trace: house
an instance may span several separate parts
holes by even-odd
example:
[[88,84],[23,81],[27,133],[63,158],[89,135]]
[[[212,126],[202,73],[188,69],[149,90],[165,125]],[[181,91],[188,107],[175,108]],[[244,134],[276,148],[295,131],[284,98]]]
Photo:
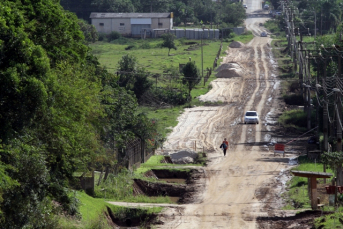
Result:
[[104,33],[108,34],[112,32],[112,31],[116,31],[120,33],[124,36],[128,36],[139,37],[144,33],[148,33],[152,34],[154,30],[168,30],[172,29],[173,23],[173,13],[110,13],[92,12],[90,16],[92,25],[94,25],[96,29],[99,33]]

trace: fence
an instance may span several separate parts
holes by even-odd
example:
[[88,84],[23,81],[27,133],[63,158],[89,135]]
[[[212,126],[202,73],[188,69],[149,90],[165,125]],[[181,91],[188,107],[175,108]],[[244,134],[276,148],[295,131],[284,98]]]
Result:
[[213,71],[217,66],[217,62],[220,56],[220,54],[222,50],[222,42],[220,46],[217,54],[213,64]]
[[154,150],[147,147],[144,141],[143,142],[140,138],[136,138],[126,143],[126,146],[124,150],[123,148],[124,154],[122,158],[118,158],[118,165],[121,166],[129,168],[127,169],[132,169],[133,167],[145,162],[153,155],[154,155]]

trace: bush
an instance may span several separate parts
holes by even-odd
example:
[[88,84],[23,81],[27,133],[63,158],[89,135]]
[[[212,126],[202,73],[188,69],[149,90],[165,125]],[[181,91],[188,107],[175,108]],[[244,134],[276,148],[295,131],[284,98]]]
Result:
[[125,50],[130,50],[136,48],[136,46],[134,45],[130,45],[126,47]]
[[143,49],[151,49],[151,46],[149,42],[145,42],[141,44],[140,48]]
[[301,94],[285,94],[287,95],[283,95],[283,98],[286,104],[291,105],[302,105],[304,104],[303,97]]
[[128,39],[124,37],[121,37],[115,40],[112,40],[111,43],[118,44],[122,45],[130,43],[129,42],[129,40]]
[[[279,118],[279,122],[285,127],[304,128],[308,127],[307,126],[307,113],[303,112],[303,110],[288,110],[290,111],[285,111]],[[312,112],[311,118],[311,120],[312,124],[315,120],[314,119],[314,114]]]
[[106,41],[107,39],[107,35],[104,33],[99,33],[98,36],[98,40],[101,41]]
[[188,96],[187,91],[183,90],[178,90],[162,88],[155,88],[157,89],[152,89],[151,91],[153,95],[163,102],[164,102],[171,105],[182,105],[187,103],[188,102]]
[[121,34],[120,33],[116,31],[112,31],[108,36],[108,40],[111,41],[116,40],[120,38],[121,38]]

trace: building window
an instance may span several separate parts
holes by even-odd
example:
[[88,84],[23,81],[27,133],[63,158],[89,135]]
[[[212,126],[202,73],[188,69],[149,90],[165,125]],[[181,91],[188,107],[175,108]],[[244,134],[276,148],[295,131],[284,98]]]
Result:
[[104,26],[104,23],[99,23],[100,26]]
[[160,28],[164,27],[163,26],[163,23],[160,23],[159,21],[158,26]]
[[125,24],[124,23],[120,23],[120,26],[124,26]]

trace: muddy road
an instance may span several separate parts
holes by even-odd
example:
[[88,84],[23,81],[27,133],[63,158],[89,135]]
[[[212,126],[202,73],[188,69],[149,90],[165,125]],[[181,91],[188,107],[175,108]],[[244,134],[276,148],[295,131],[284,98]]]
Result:
[[[279,173],[288,167],[288,158],[275,157],[270,143],[277,142],[272,133],[275,124],[276,114],[279,108],[279,83],[276,77],[276,71],[270,46],[271,38],[259,36],[263,29],[259,24],[268,20],[268,12],[262,10],[261,0],[246,0],[248,17],[246,21],[246,27],[254,33],[255,38],[243,48],[230,48],[222,63],[237,63],[242,67],[243,73],[241,77],[218,78],[212,82],[213,90],[199,98],[204,101],[213,101],[220,100],[224,102],[222,106],[197,107],[186,109],[179,119],[179,124],[175,127],[164,145],[163,153],[170,153],[184,149],[193,149],[195,141],[197,151],[205,150],[209,158],[209,165],[204,168],[206,185],[197,204],[187,204],[177,211],[170,209],[165,212],[162,220],[165,223],[157,228],[183,228],[187,229],[194,228],[257,228],[256,217],[261,216],[267,216],[267,211],[264,207],[263,198],[267,195],[271,196],[275,190],[271,184]],[[260,116],[260,125],[243,125],[242,120],[244,113],[249,110],[256,110]],[[229,138],[229,149],[225,158],[219,147],[224,138]],[[279,200],[268,200],[272,202]]]

